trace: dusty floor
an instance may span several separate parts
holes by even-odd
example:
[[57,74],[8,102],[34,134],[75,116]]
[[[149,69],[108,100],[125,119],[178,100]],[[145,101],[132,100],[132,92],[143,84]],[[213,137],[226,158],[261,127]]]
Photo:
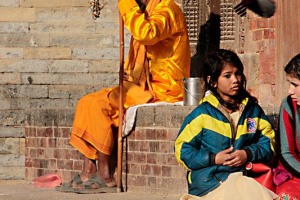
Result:
[[83,194],[65,193],[59,192],[54,189],[46,189],[36,188],[28,182],[20,180],[0,180],[0,200],[60,200],[179,200],[181,195],[167,194],[149,194],[134,192],[111,193],[91,194]]

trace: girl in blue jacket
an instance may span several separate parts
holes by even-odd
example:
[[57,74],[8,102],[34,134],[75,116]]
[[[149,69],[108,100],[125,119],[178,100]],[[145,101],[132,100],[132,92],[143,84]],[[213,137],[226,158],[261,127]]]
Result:
[[274,199],[278,197],[275,194],[251,178],[242,175],[248,162],[260,162],[267,163],[273,158],[275,133],[267,117],[262,109],[258,104],[256,98],[252,97],[246,90],[246,78],[243,72],[244,68],[242,63],[237,55],[233,52],[228,50],[220,49],[210,54],[207,59],[204,65],[204,79],[206,88],[211,92],[203,98],[200,103],[185,119],[179,131],[175,144],[175,154],[177,161],[187,169],[187,177],[189,194],[181,199],[216,199],[220,200],[225,199]]

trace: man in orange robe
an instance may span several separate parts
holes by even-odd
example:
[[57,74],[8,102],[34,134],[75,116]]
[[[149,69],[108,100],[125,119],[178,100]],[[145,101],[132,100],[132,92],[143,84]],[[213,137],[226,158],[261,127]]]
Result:
[[[144,103],[161,101],[172,102],[183,101],[183,79],[190,76],[190,49],[186,24],[184,16],[178,5],[172,0],[143,0],[143,2],[132,0],[121,0],[119,3],[119,10],[123,18],[126,28],[131,32],[132,36],[129,53],[124,66],[124,105],[125,109],[131,106]],[[116,183],[109,169],[110,163],[110,158],[114,145],[114,139],[113,128],[119,126],[119,87],[113,87],[89,94],[80,99],[77,106],[71,134],[70,143],[85,156],[83,172],[70,182],[72,188],[81,188],[81,183],[86,188],[92,189],[101,187],[97,181],[91,181],[91,177],[96,177],[106,184],[107,187],[115,187]]]

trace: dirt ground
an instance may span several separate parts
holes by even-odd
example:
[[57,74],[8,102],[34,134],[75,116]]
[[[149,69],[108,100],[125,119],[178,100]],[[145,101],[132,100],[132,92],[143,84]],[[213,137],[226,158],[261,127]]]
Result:
[[0,180],[0,200],[51,200],[110,200],[179,200],[181,195],[167,194],[150,194],[135,192],[108,193],[92,194],[85,194],[65,193],[59,192],[54,189],[36,188],[31,183],[21,180]]

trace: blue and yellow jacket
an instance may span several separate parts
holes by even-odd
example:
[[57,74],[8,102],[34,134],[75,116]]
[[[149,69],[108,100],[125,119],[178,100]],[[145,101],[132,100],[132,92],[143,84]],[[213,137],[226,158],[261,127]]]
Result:
[[250,103],[248,98],[244,99],[240,107],[240,116],[237,127],[233,127],[233,123],[231,123],[230,118],[221,108],[218,99],[212,94],[208,94],[200,103],[185,119],[179,131],[175,144],[175,155],[178,162],[188,170],[187,176],[189,193],[198,196],[202,196],[218,187],[220,183],[225,181],[230,174],[234,172],[244,172],[245,166],[237,167],[232,167],[220,165],[215,165],[210,159],[219,152],[232,146],[233,150],[245,149],[248,156],[248,161],[253,162],[269,162],[273,157],[275,141],[275,133],[270,122],[261,107],[256,103]]

